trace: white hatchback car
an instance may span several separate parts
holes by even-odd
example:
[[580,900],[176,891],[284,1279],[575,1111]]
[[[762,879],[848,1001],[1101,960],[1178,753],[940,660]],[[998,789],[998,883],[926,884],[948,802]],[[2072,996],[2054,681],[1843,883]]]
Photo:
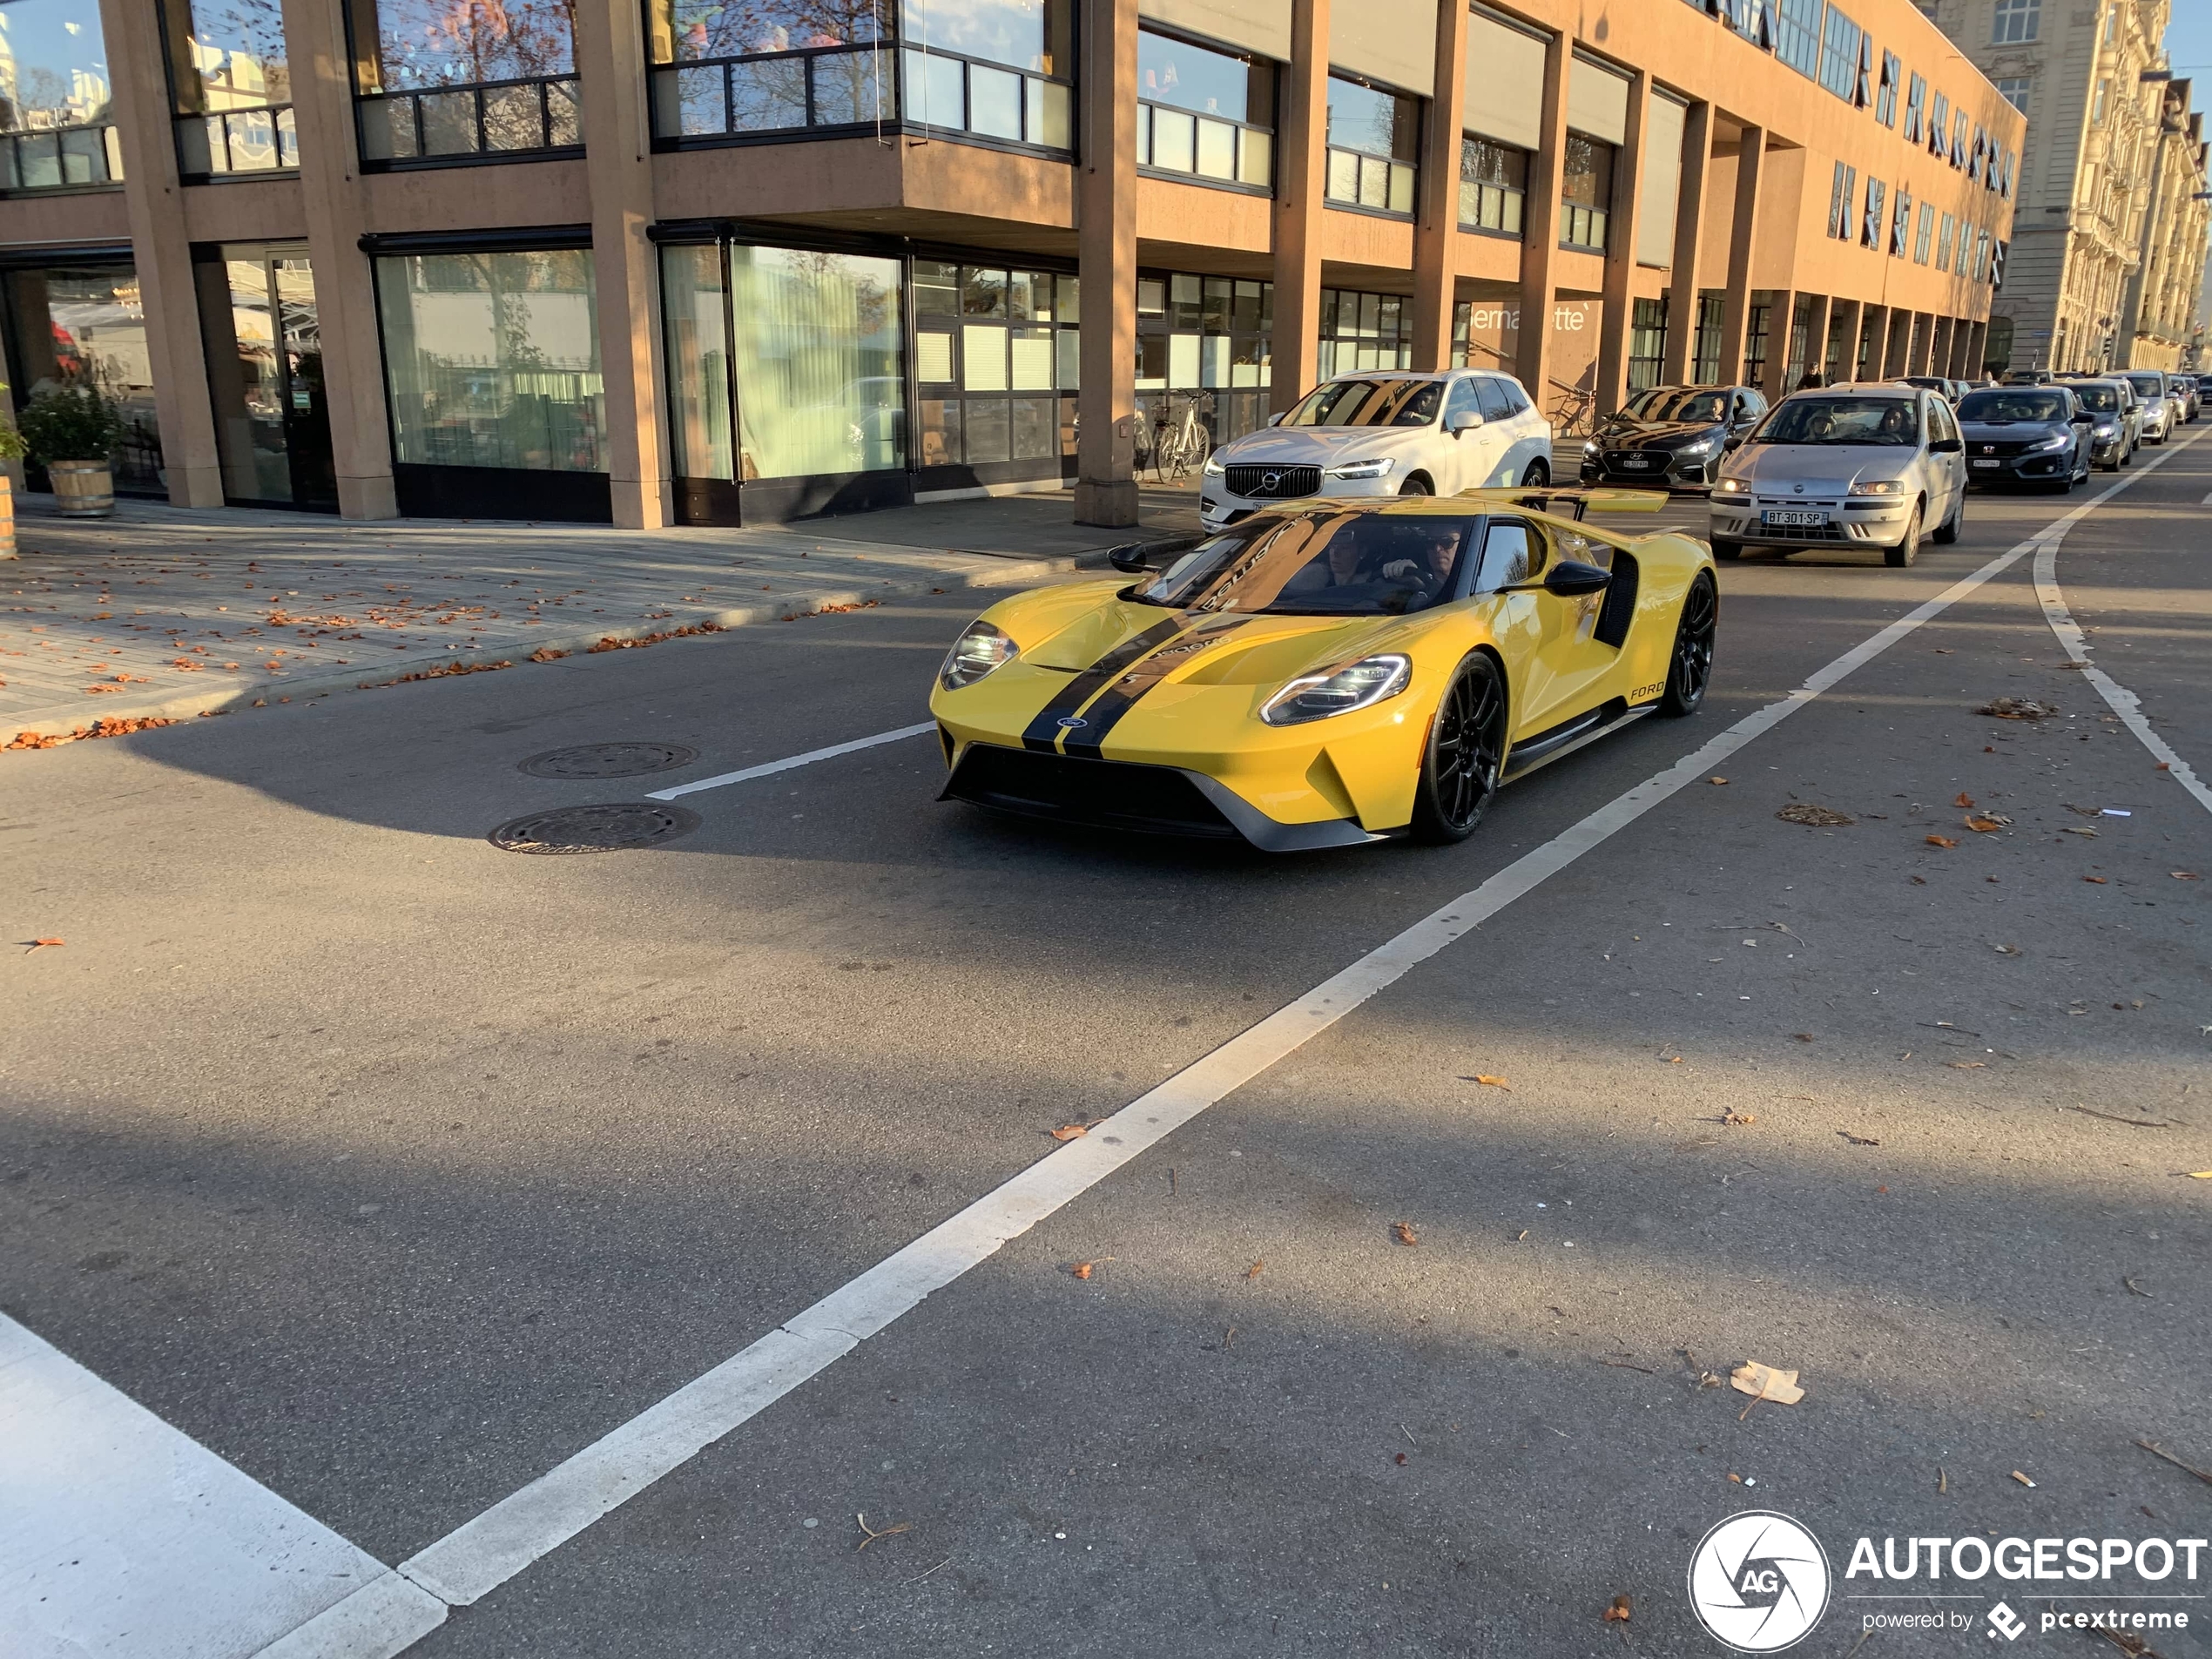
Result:
[[1210,533],[1265,507],[1303,497],[1449,495],[1474,488],[1550,482],[1552,429],[1517,381],[1503,374],[1457,370],[1433,374],[1375,371],[1339,376],[1320,384],[1270,427],[1231,442],[1208,459],[1202,479],[1201,518]]

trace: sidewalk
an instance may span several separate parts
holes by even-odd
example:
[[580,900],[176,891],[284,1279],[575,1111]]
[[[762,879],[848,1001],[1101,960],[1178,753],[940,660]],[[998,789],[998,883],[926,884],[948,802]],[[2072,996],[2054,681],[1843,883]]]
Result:
[[1069,491],[913,507],[789,526],[624,533],[602,527],[417,519],[357,523],[311,515],[235,509],[191,510],[126,500],[110,520],[64,520],[48,496],[17,497],[19,563],[0,563],[0,739],[58,737],[299,697],[384,685],[853,607],[914,594],[1016,584],[1102,560],[1109,545],[1196,534],[1196,496],[1183,489],[1145,489],[1141,529],[1115,531],[1074,525]]

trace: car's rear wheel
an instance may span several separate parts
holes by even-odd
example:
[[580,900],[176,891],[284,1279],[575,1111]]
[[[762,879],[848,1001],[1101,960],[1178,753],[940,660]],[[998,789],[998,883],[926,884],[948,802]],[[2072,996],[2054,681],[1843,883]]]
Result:
[[1682,606],[1669,675],[1657,708],[1662,715],[1679,718],[1695,712],[1703,703],[1710,682],[1716,629],[1717,588],[1710,574],[1701,571],[1694,580]]
[[1932,534],[1932,539],[1939,544],[1950,545],[1957,543],[1963,529],[1966,515],[1966,494],[1962,489],[1949,521],[1945,524],[1938,527]]
[[1531,462],[1524,473],[1521,482],[1522,488],[1534,488],[1548,486],[1550,480],[1549,465],[1541,458]]
[[1885,563],[1892,568],[1908,567],[1915,562],[1922,531],[1923,509],[1916,504],[1904,536],[1897,545],[1885,550]]
[[1472,833],[1496,790],[1506,745],[1508,700],[1503,675],[1494,658],[1477,651],[1463,660],[1444,693],[1434,717],[1417,788],[1411,828],[1413,839],[1431,845],[1462,841]]

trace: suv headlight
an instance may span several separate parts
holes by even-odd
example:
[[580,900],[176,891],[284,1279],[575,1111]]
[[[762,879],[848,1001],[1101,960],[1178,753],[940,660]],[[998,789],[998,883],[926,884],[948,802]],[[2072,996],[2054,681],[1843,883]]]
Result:
[[2068,448],[2074,441],[2070,435],[2061,433],[2033,446],[2029,453],[2054,451]]
[[1712,493],[1718,495],[1743,495],[1750,493],[1751,487],[1749,482],[1740,478],[1729,477],[1721,479],[1714,485]]
[[1204,475],[1211,476],[1223,475],[1225,471],[1225,466],[1217,454],[1210,452],[1202,469]]
[[1862,482],[1853,484],[1848,493],[1853,496],[1896,496],[1904,495],[1905,487],[1902,481],[1895,480]]
[[2103,423],[2094,427],[2094,436],[2101,439],[2115,437],[2118,434],[2117,425],[2113,423]]
[[1018,654],[1018,647],[1008,635],[989,622],[980,619],[971,624],[952,647],[941,668],[940,683],[947,690],[960,690],[973,685]]
[[1305,676],[1288,684],[1263,706],[1259,715],[1264,723],[1278,726],[1309,722],[1368,707],[1404,691],[1410,679],[1410,658],[1393,652],[1368,658],[1331,673]]
[[1394,458],[1384,457],[1376,459],[1344,463],[1325,469],[1325,475],[1329,477],[1345,480],[1374,479],[1387,475],[1395,467]]
[[1715,446],[1713,439],[1708,438],[1681,446],[1676,453],[1683,456],[1699,456],[1710,453]]

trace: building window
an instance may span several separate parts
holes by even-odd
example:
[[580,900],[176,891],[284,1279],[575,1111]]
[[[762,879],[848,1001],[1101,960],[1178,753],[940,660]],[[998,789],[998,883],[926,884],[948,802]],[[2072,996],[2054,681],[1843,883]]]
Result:
[[354,0],[349,9],[362,160],[370,166],[580,148],[582,138],[570,8],[563,0],[510,0],[505,4],[442,9],[425,0]]
[[1747,332],[1742,383],[1750,386],[1762,386],[1765,383],[1773,306],[1769,302],[1752,305],[1747,312]]
[[1954,169],[1964,169],[1966,164],[1967,152],[1968,113],[1964,108],[1956,108],[1952,113],[1952,126],[1949,151],[1949,159]]
[[588,249],[385,256],[375,261],[395,463],[574,473],[604,472],[603,392],[591,254]]
[[[1271,283],[1184,273],[1138,274],[1136,399],[1141,469],[1163,426],[1177,426],[1194,403],[1198,421],[1217,447],[1264,426],[1271,380]],[[1337,295],[1324,290],[1319,332],[1325,339],[1331,330]],[[1330,360],[1325,345],[1321,373],[1326,376]]]
[[1928,84],[1923,76],[1914,72],[1910,80],[1902,136],[1907,143],[1919,143],[1925,137],[1923,127]]
[[1994,84],[2000,94],[2023,115],[2028,114],[2028,98],[2032,83],[2031,77],[2009,77],[1998,79]]
[[89,382],[118,401],[126,423],[125,437],[113,463],[116,487],[127,493],[162,494],[162,461],[143,302],[134,266],[122,263],[15,269],[0,275],[0,294],[5,294],[6,379],[17,409],[43,386]]
[[120,147],[111,122],[110,81],[98,0],[17,0],[0,10],[0,54],[5,57],[4,97],[0,97],[0,192],[13,192],[112,185],[122,179]]
[[1565,246],[1602,253],[1607,246],[1615,153],[1614,145],[1569,131],[1561,158],[1561,243]]
[[914,265],[914,355],[917,421],[913,446],[913,464],[922,469],[1025,462],[1033,475],[1072,451],[1074,403],[1080,363],[1081,286],[1074,275],[919,260]]
[[1775,53],[1783,63],[1811,78],[1818,74],[1821,54],[1820,30],[1825,0],[1778,0]]
[[1415,165],[1419,151],[1420,100],[1333,74],[1328,78],[1326,200],[1335,204],[1410,216],[1414,210]]
[[2093,124],[2101,125],[2105,119],[2110,83],[2107,78],[2100,78],[2095,84],[2092,106],[2091,118]]
[[1146,29],[1138,37],[1137,165],[1146,168],[1265,189],[1271,185],[1275,72],[1271,64],[1197,45]]
[[1942,215],[1934,266],[1939,270],[1948,270],[1951,266],[1956,222],[1953,215],[1946,212]]
[[1637,299],[1633,303],[1629,360],[1628,388],[1632,391],[1648,390],[1658,386],[1662,379],[1667,334],[1667,309],[1662,299]]
[[1903,73],[1901,59],[1895,54],[1885,51],[1882,53],[1880,80],[1875,107],[1875,117],[1878,123],[1885,126],[1896,125],[1898,84]]
[[[733,245],[728,250],[737,409],[736,455],[739,480],[798,477],[900,469],[905,465],[905,381],[902,369],[901,266],[897,260]],[[1048,407],[1044,425],[1052,429],[1056,411]],[[1051,390],[1048,351],[1044,389]]]
[[1864,30],[1832,3],[1826,13],[1818,79],[1821,84],[1839,98],[1855,104],[1860,102],[1862,55],[1866,38]]
[[[879,125],[897,120],[900,106],[893,53],[892,10],[887,4],[855,5],[845,0],[770,0],[762,4],[732,7],[694,0],[650,0],[646,11],[655,138],[665,145],[694,139]],[[908,105],[914,105],[934,84],[941,125],[967,125],[968,66],[954,57],[909,70]],[[1023,134],[1023,90],[1017,78],[1008,78],[1012,117],[996,122],[1017,139]]]
[[1913,259],[1916,263],[1925,265],[1929,264],[1931,244],[1934,228],[1936,211],[1932,204],[1922,202],[1919,206]]
[[295,169],[300,165],[281,20],[275,9],[251,0],[162,0],[162,23],[174,110],[180,173],[186,179]]
[[1811,296],[1801,295],[1795,300],[1792,309],[1790,340],[1782,385],[1784,391],[1797,388],[1807,368],[1815,301]]
[[1881,247],[1886,186],[1881,180],[1871,179],[1867,180],[1865,213],[1861,229],[1860,241],[1863,246],[1878,250]]
[[1318,333],[1318,372],[1321,378],[1359,371],[1411,368],[1411,300],[1396,295],[1338,290],[1323,290]]
[[1831,238],[1848,240],[1852,234],[1851,218],[1857,194],[1857,170],[1840,161],[1834,163],[1827,233]]
[[1940,158],[1947,153],[1948,140],[1949,107],[1946,95],[1939,91],[1932,92],[1929,110],[1926,142],[1930,153]]
[[232,502],[337,509],[338,502],[314,274],[306,247],[232,243],[195,260],[193,269],[225,499]]
[[1459,222],[1463,228],[1485,230],[1515,237],[1521,235],[1528,155],[1526,151],[1471,136],[1462,136]]
[[1906,256],[1912,219],[1913,201],[1909,189],[1901,185],[1896,192],[1889,250],[1892,257],[1903,258]]
[[2024,44],[2037,41],[2040,36],[2040,17],[2042,0],[1996,0],[1993,36],[1993,44]]
[[1716,292],[1701,293],[1697,301],[1695,338],[1695,357],[1691,377],[1695,384],[1711,385],[1721,383],[1721,353],[1725,301],[1723,295]]

